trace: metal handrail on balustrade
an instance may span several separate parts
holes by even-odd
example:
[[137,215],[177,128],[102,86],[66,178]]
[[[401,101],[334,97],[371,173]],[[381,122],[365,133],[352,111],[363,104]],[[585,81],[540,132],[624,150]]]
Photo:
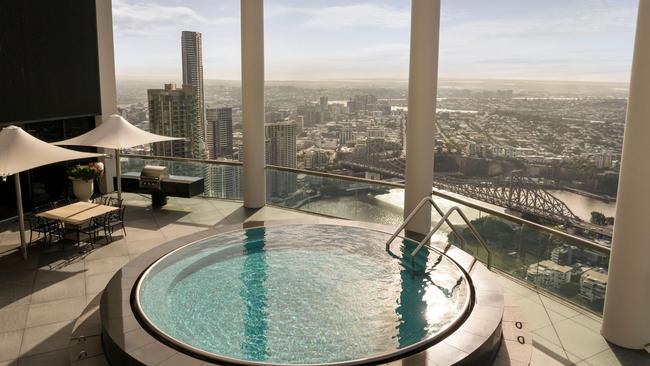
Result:
[[121,154],[121,158],[133,158],[147,160],[156,160],[177,162],[186,163],[194,163],[214,165],[220,165],[241,166],[244,164],[240,161],[232,160],[226,160],[204,159],[187,158],[179,157],[160,156],[154,155],[130,154]]
[[[431,194],[435,196],[440,197],[494,216],[550,234],[602,253],[609,254],[611,249],[608,247],[580,237],[537,223],[473,202],[458,197],[435,189],[433,189]],[[301,169],[267,165],[266,168],[283,171],[334,179],[364,183],[404,189],[404,184],[392,182],[380,181],[338,174],[314,171],[310,171]],[[197,159],[146,155],[132,154],[122,154],[122,158],[135,158],[153,160],[159,160],[192,163],[201,163],[213,165],[222,165],[241,166],[243,162],[226,160]]]
[[[490,250],[480,234],[458,206],[453,206],[443,215],[440,208],[431,197],[427,196],[422,199],[388,240],[385,245],[387,252],[390,248],[390,245],[399,234],[424,206],[426,203],[430,203],[442,217],[423,239],[419,243],[417,247],[410,253],[413,258],[424,246],[429,247],[429,242],[432,236],[439,230],[443,223],[447,224],[459,239],[462,246],[465,240],[455,227],[449,220],[450,215],[457,211],[470,230],[475,238],[487,253],[487,268],[491,270],[492,254]],[[449,243],[444,249],[443,253],[447,252],[451,246]],[[474,258],[474,261],[470,267],[470,272],[477,260],[478,259]]]
[[[460,198],[455,195],[446,193],[433,188],[431,194],[438,197],[455,202],[462,205],[503,219],[508,221],[550,234],[586,247],[602,253],[609,254],[611,249],[609,247],[602,245],[581,237],[576,236],[554,228],[530,221],[477,203]],[[302,174],[334,179],[364,183],[404,189],[405,185],[400,183],[381,181],[337,174],[314,171],[309,171],[301,169],[267,165],[267,169],[272,169],[281,171],[292,172],[296,174]]]

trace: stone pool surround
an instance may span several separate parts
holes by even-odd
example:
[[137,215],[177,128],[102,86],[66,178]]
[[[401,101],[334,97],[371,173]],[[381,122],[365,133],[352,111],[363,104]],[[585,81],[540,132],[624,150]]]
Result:
[[[100,307],[102,326],[102,342],[107,360],[114,365],[206,365],[215,364],[268,365],[264,363],[240,360],[234,361],[197,354],[183,350],[146,327],[133,308],[134,290],[140,276],[149,266],[166,254],[185,245],[222,233],[260,226],[311,224],[335,225],[365,228],[390,234],[395,229],[384,225],[322,218],[316,219],[281,221],[250,222],[211,229],[170,241],[142,254],[119,270],[109,282],[102,296]],[[501,345],[504,302],[503,295],[491,272],[478,261],[467,277],[474,290],[474,299],[471,310],[463,322],[449,332],[446,337],[433,345],[429,342],[422,342],[387,355],[349,362],[340,362],[335,365],[370,365],[383,364],[399,360],[412,361],[414,365],[432,363],[436,365],[484,365],[492,363]],[[474,261],[473,257],[456,247],[451,247],[445,254],[467,272]]]

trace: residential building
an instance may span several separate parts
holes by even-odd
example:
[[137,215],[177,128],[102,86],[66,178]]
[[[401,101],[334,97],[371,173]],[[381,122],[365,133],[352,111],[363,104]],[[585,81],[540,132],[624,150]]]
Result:
[[202,34],[198,32],[183,31],[181,38],[182,62],[183,84],[191,86],[197,99],[196,106],[197,114],[201,128],[201,138],[206,141],[206,131],[204,109],[204,88],[203,71],[202,48]]
[[356,137],[353,128],[349,127],[343,127],[339,132],[339,143],[340,145],[344,145],[351,141],[354,141]]
[[594,156],[595,162],[596,167],[599,169],[608,169],[612,167],[613,157],[614,156],[610,153],[604,152],[605,153],[598,154]]
[[206,115],[208,130],[208,147],[211,159],[218,159],[220,158],[233,159],[233,149],[232,108],[208,108],[206,111]]
[[272,165],[295,168],[297,164],[296,137],[296,126],[295,122],[281,122],[279,123],[265,124],[266,152],[266,163]]
[[217,165],[210,165],[208,175],[211,180],[209,187],[210,191],[206,193],[211,197],[230,199],[241,199],[242,192],[241,189],[242,182],[241,169],[235,166]]
[[163,89],[149,89],[147,93],[148,97],[150,130],[154,133],[163,135],[186,138],[187,139],[154,144],[153,151],[155,155],[190,158],[205,158],[205,149],[201,133],[200,119],[197,113],[197,97],[193,86],[185,85],[179,89],[173,84],[165,84]]
[[319,100],[320,110],[320,115],[321,123],[326,122],[330,120],[329,114],[329,110],[328,97],[326,96],[321,96]]
[[369,139],[384,139],[385,137],[385,129],[383,128],[373,127],[375,128],[368,128],[367,130],[367,134]]
[[573,264],[573,252],[578,249],[574,246],[565,245],[554,248],[551,252],[551,259],[552,261],[561,265],[569,265]]
[[572,267],[561,265],[550,260],[544,260],[530,265],[529,265],[526,276],[526,280],[544,288],[558,289],[563,285],[569,283],[571,280],[571,275]]
[[312,170],[320,170],[326,167],[330,160],[330,155],[325,150],[312,148],[306,151],[304,157],[304,161],[305,169]]
[[[297,128],[295,122],[282,122],[276,123],[265,124],[265,144],[266,164],[291,168],[296,168],[297,164],[296,137]],[[284,199],[288,195],[295,192],[297,184],[297,177],[295,173],[280,171],[272,171],[267,177],[267,193],[272,200]]]
[[604,299],[608,278],[608,274],[606,270],[602,268],[593,268],[583,273],[580,277],[580,296],[586,300],[593,302]]

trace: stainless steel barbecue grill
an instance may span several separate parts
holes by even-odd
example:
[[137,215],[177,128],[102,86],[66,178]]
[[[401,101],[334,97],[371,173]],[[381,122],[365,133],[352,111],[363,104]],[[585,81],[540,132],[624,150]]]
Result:
[[169,178],[167,167],[162,166],[146,165],[142,170],[140,174],[140,178],[139,183],[140,189],[154,191],[161,191],[162,187],[162,181]]
[[186,176],[170,175],[167,167],[151,165],[146,165],[141,172],[127,172],[122,175],[122,188],[123,192],[128,192],[146,194],[151,194],[152,206],[156,208],[164,206],[167,202],[167,196],[190,198],[204,193],[205,183],[203,177],[192,177]]

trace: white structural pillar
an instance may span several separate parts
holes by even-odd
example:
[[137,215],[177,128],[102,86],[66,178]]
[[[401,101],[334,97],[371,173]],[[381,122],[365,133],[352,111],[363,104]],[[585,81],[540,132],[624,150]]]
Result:
[[650,0],[639,0],[635,46],[633,58],[622,156],[612,248],[610,259],[608,283],[606,293],[602,333],[607,340],[622,347],[637,349],[647,347],[650,341],[650,234],[648,230],[650,203],[650,130]]
[[[440,17],[440,0],[412,0],[408,104],[408,116],[406,130],[406,171],[404,213],[404,218],[414,209],[422,198],[431,195],[433,179],[434,145],[438,63],[438,52]],[[407,231],[423,234],[427,234],[431,228],[431,211],[428,205],[405,227]]]
[[[112,0],[96,0],[96,7],[97,36],[98,54],[98,63],[100,86],[100,97],[102,114],[95,117],[95,125],[97,126],[102,123],[104,119],[113,114],[117,113],[116,81],[114,55],[112,8]],[[113,178],[116,174],[116,165],[119,159],[115,157],[102,158],[105,168],[105,172],[104,177],[101,182],[101,191],[105,193],[113,191]],[[98,148],[99,153],[113,154],[113,150]]]
[[244,207],[249,208],[259,208],[264,206],[266,202],[265,153],[264,104],[264,45],[263,0],[241,0],[241,28],[242,96],[243,150],[243,191]]

